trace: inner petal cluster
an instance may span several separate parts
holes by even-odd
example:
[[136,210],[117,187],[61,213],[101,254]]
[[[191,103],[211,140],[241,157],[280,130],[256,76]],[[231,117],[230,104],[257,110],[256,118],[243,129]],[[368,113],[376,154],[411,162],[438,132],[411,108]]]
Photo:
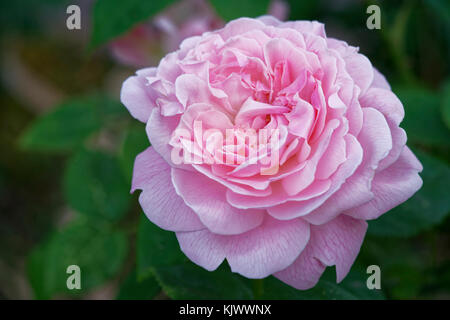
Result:
[[[271,26],[228,37],[218,33],[200,39],[185,41],[177,55],[176,69],[171,61],[171,70],[165,70],[164,59],[158,69],[174,76],[176,102],[170,99],[170,88],[164,88],[168,94],[160,99],[162,109],[173,110],[175,114],[181,114],[176,133],[171,140],[171,146],[180,149],[182,160],[192,165],[200,172],[228,187],[231,191],[243,196],[269,197],[271,205],[284,202],[290,199],[304,199],[325,193],[331,186],[331,180],[341,164],[348,159],[346,137],[351,126],[356,129],[361,126],[360,108],[357,101],[359,89],[356,85],[348,86],[353,80],[344,67],[345,63],[336,50],[329,48],[319,29],[302,34],[290,28],[275,28]],[[161,78],[149,79],[151,85],[161,84]]]

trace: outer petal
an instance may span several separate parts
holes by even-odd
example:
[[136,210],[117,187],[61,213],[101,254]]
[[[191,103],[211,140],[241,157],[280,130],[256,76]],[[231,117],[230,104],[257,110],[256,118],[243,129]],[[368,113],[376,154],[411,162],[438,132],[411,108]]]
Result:
[[344,57],[346,65],[346,69],[351,76],[354,80],[361,90],[361,93],[364,93],[369,87],[373,80],[373,68],[369,60],[366,56],[358,53],[354,53]]
[[257,18],[257,20],[261,21],[265,24],[271,26],[277,26],[282,22],[278,19],[282,19],[280,18],[276,18],[277,16],[281,16],[285,13],[281,11],[284,9],[280,7],[273,8],[276,6],[273,3],[279,1],[275,1],[273,2],[272,1],[271,9],[274,11],[276,11],[275,14],[271,15],[264,15]]
[[136,76],[133,76],[126,79],[122,86],[120,99],[130,112],[133,117],[143,122],[147,122],[148,119],[152,110],[155,106],[155,99],[152,95],[151,89],[145,85],[147,81],[145,77],[150,76],[154,76],[156,73],[156,68],[149,68],[138,71]]
[[[328,47],[338,51],[344,60],[346,65],[346,69],[360,89],[363,94],[370,86],[374,80],[374,69],[370,61],[367,57],[363,55],[358,53],[358,48],[353,47],[348,45],[346,42],[331,38],[328,38],[327,41]],[[377,81],[381,78],[377,76]]]
[[393,147],[389,154],[379,165],[379,170],[386,168],[397,160],[405,144],[407,139],[405,131],[398,126],[403,119],[404,115],[403,105],[397,97],[392,91],[380,88],[370,88],[360,99],[361,107],[370,107],[375,109],[382,113],[385,117],[389,126],[391,132],[393,143]]
[[211,232],[228,235],[233,234],[239,234],[247,231],[259,226],[262,222],[266,211],[262,209],[251,209],[247,210],[234,208],[225,200],[226,188],[216,182],[209,179],[200,173],[173,168],[172,173],[172,178],[176,191],[184,200],[187,205],[195,211],[202,222]]
[[151,113],[146,126],[146,131],[149,139],[156,152],[160,154],[168,163],[172,164],[171,156],[171,152],[172,148],[169,144],[173,131],[177,128],[180,118],[180,116],[165,117],[161,115],[159,109],[155,108]]
[[374,219],[410,198],[413,194],[421,188],[422,184],[422,180],[418,174],[423,169],[421,164],[414,155],[409,148],[405,146],[400,156],[396,162],[389,167],[376,174],[372,184],[372,191],[375,195],[374,199],[365,204],[347,211],[344,213],[359,219]]
[[371,107],[377,110],[382,113],[385,117],[393,122],[398,125],[402,121],[404,117],[404,110],[401,102],[398,98],[392,91],[380,88],[370,88],[365,94],[360,97],[360,103],[363,108]]
[[374,76],[373,81],[371,85],[371,87],[376,88],[380,88],[384,89],[391,90],[391,88],[389,84],[383,74],[381,74],[375,67],[374,69]]
[[182,198],[177,195],[171,181],[170,172],[170,167],[159,154],[155,152],[153,148],[149,147],[137,156],[135,162],[132,183],[132,192],[138,189],[142,190],[139,201],[148,219],[160,227],[172,231],[187,231],[200,230],[205,228],[198,218],[196,214],[184,203]]
[[392,140],[389,127],[383,115],[375,109],[371,108],[364,108],[363,110],[364,122],[363,127],[360,133],[357,137],[366,152],[365,153],[366,160],[371,164],[372,169],[377,169],[379,162],[387,156],[392,148]]
[[342,281],[349,271],[360,249],[368,225],[365,221],[353,219],[345,216],[341,216],[323,225],[317,226],[311,226],[311,238],[306,248],[293,264],[284,270],[275,274],[277,278],[298,289],[304,290],[313,287],[318,281],[326,266],[336,265],[337,282]]
[[317,284],[326,267],[321,261],[314,256],[315,247],[310,240],[310,242],[296,260],[287,268],[274,274],[275,277],[295,288],[301,290],[306,290],[312,288]]
[[228,22],[225,27],[217,31],[216,32],[225,40],[236,35],[242,34],[251,30],[256,29],[263,29],[265,26],[264,22],[256,19],[246,18],[241,18]]
[[311,33],[318,36],[325,38],[326,37],[325,28],[323,24],[319,22],[315,21],[309,21],[303,20],[305,21],[289,21],[281,24],[280,27],[285,28],[292,28],[303,33]]
[[267,216],[262,225],[244,234],[229,236],[217,235],[205,230],[193,232],[178,232],[177,237],[182,251],[194,262],[208,270],[215,270],[226,257],[233,272],[237,272],[248,278],[264,278],[291,265],[305,247],[309,239],[309,224],[300,219],[285,221],[276,220]]

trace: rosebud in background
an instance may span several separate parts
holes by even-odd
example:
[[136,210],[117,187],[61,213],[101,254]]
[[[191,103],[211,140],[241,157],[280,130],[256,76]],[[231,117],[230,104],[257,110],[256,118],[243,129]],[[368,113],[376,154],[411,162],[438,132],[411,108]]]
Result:
[[[120,63],[131,66],[140,67],[151,65],[156,65],[161,58],[167,53],[176,50],[179,45],[185,38],[197,35],[223,27],[225,23],[215,12],[208,2],[204,0],[182,0],[166,9],[160,14],[149,21],[138,25],[126,34],[110,43],[110,49],[113,55]],[[281,0],[272,0],[267,13],[281,20],[287,19],[289,9],[287,3]]]

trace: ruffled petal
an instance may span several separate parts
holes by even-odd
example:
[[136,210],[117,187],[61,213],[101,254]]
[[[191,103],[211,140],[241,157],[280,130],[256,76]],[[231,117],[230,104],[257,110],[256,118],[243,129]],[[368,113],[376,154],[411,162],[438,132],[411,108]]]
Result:
[[370,108],[363,109],[364,115],[364,124],[358,137],[363,148],[363,157],[361,165],[358,168],[332,196],[308,215],[304,216],[304,219],[313,224],[322,224],[331,220],[344,211],[363,204],[371,200],[374,196],[372,190],[372,181],[379,164],[384,159],[391,149],[392,145],[392,141],[389,128],[382,114],[374,109]]
[[379,171],[387,167],[396,161],[400,154],[407,139],[405,131],[398,126],[403,119],[404,115],[403,105],[394,93],[389,90],[378,88],[371,88],[360,98],[360,102],[363,107],[370,107],[375,109],[382,113],[385,117],[389,126],[391,133],[393,142],[393,146],[387,157],[380,162],[379,167]]
[[182,198],[177,195],[171,181],[170,171],[170,167],[158,153],[151,147],[138,155],[135,160],[132,183],[132,193],[137,189],[142,190],[139,200],[140,204],[150,221],[162,228],[171,231],[187,231],[200,230],[205,228],[196,215],[184,202]]
[[181,249],[192,261],[208,270],[215,270],[226,257],[232,271],[249,278],[263,278],[283,269],[292,264],[305,247],[309,239],[309,224],[300,219],[288,221],[279,221],[267,216],[263,224],[257,228],[243,234],[230,236],[217,235],[205,230],[192,232],[178,232],[177,236]]
[[122,86],[120,97],[121,102],[126,106],[132,116],[142,122],[147,122],[148,119],[152,111],[156,106],[154,103],[156,99],[147,84],[146,76],[154,76],[156,72],[156,68],[149,68],[138,71],[137,76],[132,76],[125,80]]
[[313,287],[319,279],[326,266],[336,265],[337,282],[341,281],[345,278],[358,254],[367,229],[367,222],[344,216],[341,216],[323,225],[317,226],[311,226],[311,238],[306,248],[295,262],[283,271],[274,274],[277,278],[298,289],[304,290]]
[[[314,216],[318,213],[315,213],[317,209],[329,199],[334,193],[339,191],[346,179],[354,174],[357,169],[360,165],[363,158],[363,151],[357,140],[351,135],[345,135],[347,152],[347,159],[330,179],[328,187],[323,193],[316,197],[299,201],[291,201],[275,206],[268,208],[268,212],[274,217],[280,219],[290,219],[296,217],[302,217],[308,221],[310,216]],[[329,212],[325,210],[327,217],[335,214],[333,217],[339,213],[334,211]],[[334,201],[329,200],[331,204]]]
[[421,188],[423,182],[418,173],[423,169],[421,164],[414,155],[409,148],[405,146],[400,156],[396,162],[389,167],[380,172],[377,172],[372,183],[372,190],[374,197],[372,200],[358,207],[352,208],[344,213],[356,218],[368,220],[375,219],[386,212],[410,198],[413,194]]
[[389,84],[384,75],[379,72],[375,67],[374,69],[374,74],[373,81],[371,85],[371,87],[376,88],[383,88],[381,89],[391,90],[391,88]]
[[226,189],[218,183],[206,177],[199,173],[182,170],[174,168],[172,172],[172,178],[177,194],[181,196],[189,207],[196,213],[202,222],[211,232],[224,235],[239,234],[255,228],[261,224],[265,214],[265,210],[259,209],[254,209],[244,210],[233,207],[225,200]]

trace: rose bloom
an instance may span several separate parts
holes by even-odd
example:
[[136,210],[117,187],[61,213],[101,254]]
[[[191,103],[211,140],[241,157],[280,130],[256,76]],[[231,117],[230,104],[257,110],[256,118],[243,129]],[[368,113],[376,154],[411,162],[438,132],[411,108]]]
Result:
[[[344,42],[327,37],[322,23],[306,21],[281,22],[269,15],[256,19],[243,18],[229,22],[223,29],[184,39],[178,50],[164,57],[157,68],[142,69],[124,82],[120,99],[134,117],[147,124],[147,133],[152,146],[136,157],[131,190],[141,189],[140,203],[147,217],[161,228],[175,232],[181,249],[192,261],[208,270],[214,270],[226,259],[233,271],[249,278],[262,278],[272,275],[297,289],[308,289],[315,285],[327,266],[335,265],[339,283],[348,273],[360,249],[367,227],[367,220],[374,219],[411,197],[423,185],[419,174],[423,167],[407,146],[405,131],[399,127],[404,115],[403,107],[385,79],[357,49]],[[246,155],[254,146],[240,139],[222,140],[196,135],[195,123],[201,123],[204,131],[209,129],[224,133],[228,129],[279,132],[278,144],[266,149],[261,159],[278,152],[277,168],[267,175],[262,161],[251,161]],[[219,154],[240,158],[234,162],[174,162],[179,149],[185,156],[202,150],[207,141]],[[191,133],[190,137],[179,137],[174,133],[179,129]]]

